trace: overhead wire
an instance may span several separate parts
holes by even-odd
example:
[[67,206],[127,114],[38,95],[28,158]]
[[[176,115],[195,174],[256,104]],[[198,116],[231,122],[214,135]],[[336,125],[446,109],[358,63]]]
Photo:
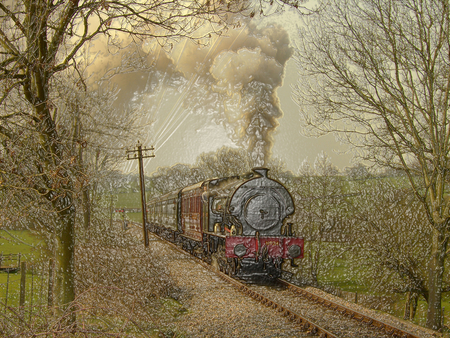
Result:
[[[167,114],[166,118],[163,122],[163,123],[155,134],[154,136],[155,140],[159,138],[165,131],[168,128],[174,117],[174,109],[170,109],[172,110]],[[161,84],[162,90],[159,95],[159,99],[157,103],[157,107],[156,111],[158,112],[161,105],[162,100],[168,88],[164,86],[164,81],[167,75],[167,67],[164,75],[163,80]],[[185,49],[187,44],[187,40],[186,39],[183,47],[180,53],[178,58],[174,64],[178,64]]]
[[[182,92],[175,103],[172,107],[161,125],[153,135],[151,138],[155,140],[154,144],[156,148],[155,153],[161,149],[176,132],[191,114],[191,110],[185,114],[180,114],[180,110],[185,99],[200,76],[198,72],[192,74],[192,76],[184,87]],[[166,71],[160,85],[162,89],[158,95],[156,113],[158,113],[162,105],[162,101],[167,91],[167,87],[163,86],[168,73],[166,68]],[[203,59],[202,64],[204,68],[205,62],[210,56],[219,46],[224,36],[219,36],[210,48]],[[228,48],[231,49],[247,26],[247,24],[244,24],[241,30],[236,36]],[[178,64],[187,46],[188,40],[185,40],[184,46],[181,50],[177,59],[174,64]],[[144,167],[146,168],[150,162],[145,160]],[[127,171],[131,170],[132,163],[131,163],[125,167],[129,167]],[[157,59],[157,61],[161,55],[161,48],[160,48]]]
[[[188,83],[172,108],[170,113],[172,117],[170,121],[171,123],[176,115],[177,116],[176,120],[177,124],[167,137],[162,142],[158,147],[156,151],[157,151],[169,140],[191,113],[191,111],[188,112],[180,122],[178,122],[183,115],[178,115],[178,112],[181,107],[182,102],[191,89],[193,85],[199,78],[199,73],[193,74]],[[216,40],[207,53],[203,59],[202,65],[207,59],[218,47],[223,37],[221,36],[216,39]],[[240,36],[247,26],[248,25],[243,25],[241,31],[237,34],[235,38],[230,45],[228,49],[231,49]],[[164,136],[166,130],[168,129],[169,125],[166,125],[164,129],[160,136]],[[179,56],[178,61],[181,57],[182,53],[186,46],[185,44],[182,51]]]

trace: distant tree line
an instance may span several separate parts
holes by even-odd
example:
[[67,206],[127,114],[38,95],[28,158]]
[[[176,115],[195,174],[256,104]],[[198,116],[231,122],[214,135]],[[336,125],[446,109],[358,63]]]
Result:
[[[179,164],[169,167],[160,167],[151,175],[150,179],[149,190],[155,195],[166,193],[205,180],[218,177],[227,177],[240,175],[250,172],[254,166],[250,154],[246,150],[239,148],[222,147],[216,151],[200,154],[193,165],[183,164]],[[280,173],[284,172],[284,164],[280,161],[272,160],[268,166],[271,170],[271,175],[277,176]]]

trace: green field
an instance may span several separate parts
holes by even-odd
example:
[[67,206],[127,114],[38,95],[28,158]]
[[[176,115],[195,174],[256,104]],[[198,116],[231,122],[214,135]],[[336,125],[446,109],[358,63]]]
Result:
[[141,204],[140,193],[136,192],[137,193],[121,193],[117,194],[117,198],[115,203],[116,207],[129,208],[140,208]]
[[[38,260],[41,256],[41,247],[42,241],[28,231],[9,231],[0,230],[0,252],[6,255],[20,253],[22,254],[22,261],[27,261],[29,267],[27,273],[27,294],[30,294],[32,281],[34,290],[33,304],[38,304],[45,300],[46,281],[44,280],[43,288],[40,286],[38,274],[42,271],[34,271],[33,276],[31,272],[32,263]],[[335,259],[331,271],[323,276],[319,275],[319,282],[339,289],[343,291],[358,293],[358,295],[363,295],[382,296],[377,294],[361,281],[358,278],[352,271],[349,261],[344,258]],[[113,206],[115,209],[122,208],[141,208],[140,193],[121,193],[116,195]],[[9,275],[8,300],[8,305],[18,305],[20,273],[12,273]],[[400,318],[403,318],[405,295],[401,294],[389,295],[394,301],[390,303],[388,312]],[[427,305],[424,300],[420,300],[417,310],[414,323],[424,326],[425,322]],[[114,213],[113,218],[120,221],[124,219],[130,221],[141,222],[142,218],[141,213],[134,213],[128,212],[124,214],[120,213]],[[450,323],[450,294],[444,293],[442,305],[444,309],[444,324]],[[0,302],[4,304],[6,293],[6,285],[8,274],[3,271],[0,275]],[[32,302],[28,297],[27,303]]]
[[[141,200],[140,193],[136,192],[137,193],[122,193],[118,194],[115,203],[115,208],[141,208]],[[125,212],[125,219],[130,221],[142,223],[142,216],[141,212],[136,213],[132,212]],[[115,217],[116,220],[123,220],[123,215],[116,214]]]
[[[351,292],[360,295],[384,296],[376,293],[358,280],[357,276],[349,272],[351,269],[348,262],[344,259],[336,259],[333,269],[328,273],[326,277],[320,278],[320,282],[337,288],[343,291]],[[399,318],[403,318],[406,295],[404,294],[391,294],[387,296],[393,301],[388,303],[389,309],[387,312]],[[426,322],[427,304],[423,298],[419,298],[416,315],[412,322],[421,326],[425,326]],[[450,321],[450,293],[443,293],[442,303],[443,313],[443,321],[444,325],[449,325]]]
[[5,255],[12,253],[13,254],[21,253],[26,259],[34,259],[40,257],[40,245],[42,245],[42,241],[37,236],[33,235],[30,231],[26,230],[0,230],[0,253],[3,253]]
[[[21,254],[20,258],[21,262],[26,262],[27,269],[26,278],[27,278],[26,285],[26,304],[31,304],[31,289],[33,289],[33,304],[36,305],[41,302],[43,291],[40,285],[40,276],[42,273],[35,263],[41,258],[43,241],[38,237],[34,235],[28,230],[0,230],[0,251],[6,258],[10,254]],[[6,296],[8,296],[7,303],[8,306],[19,306],[19,296],[21,272],[9,273],[1,271],[0,274],[0,302],[4,307],[6,300]],[[19,263],[16,260],[12,261],[3,261],[9,266],[15,266]]]

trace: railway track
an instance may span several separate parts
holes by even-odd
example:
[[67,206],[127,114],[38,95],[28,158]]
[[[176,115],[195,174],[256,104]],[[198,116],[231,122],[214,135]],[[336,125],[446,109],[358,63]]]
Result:
[[295,294],[308,299],[322,306],[330,309],[334,312],[337,312],[351,319],[367,325],[367,326],[390,336],[396,337],[413,338],[418,338],[418,336],[406,330],[380,320],[372,316],[367,315],[347,306],[342,305],[324,298],[312,292],[310,292],[286,281],[281,280],[280,282],[286,287],[286,289]]
[[361,338],[378,337],[393,337],[418,338],[419,336],[405,330],[369,316],[354,309],[337,303],[289,283],[285,281],[280,281],[280,289],[278,290],[261,286],[251,286],[251,289],[256,291],[284,306],[301,315],[307,315],[309,319],[331,332],[337,337],[357,337]]
[[[384,337],[419,338],[419,336],[400,328],[384,322],[350,308],[326,299],[318,295],[283,280],[279,280],[279,288],[260,286],[253,284],[247,285],[240,282],[219,271],[214,271],[223,279],[227,281],[238,289],[238,290],[264,305],[270,307],[292,321],[300,325],[304,330],[323,338],[338,337],[357,337],[361,338],[368,337]],[[203,265],[212,270],[215,270],[202,261],[198,259]]]
[[[338,303],[283,280],[279,281],[278,287],[267,287],[250,284],[245,284],[223,273],[195,256],[190,256],[205,268],[213,272],[240,291],[263,305],[272,309],[282,316],[299,325],[302,330],[306,331],[311,335],[323,338],[340,337],[358,337],[362,338],[383,337],[419,338],[424,336],[409,331],[405,329],[383,321],[344,305]],[[152,234],[185,254],[186,252],[176,245],[155,234]]]
[[[264,305],[271,308],[279,313],[279,314],[300,325],[303,330],[308,332],[308,333],[316,335],[322,338],[335,338],[339,337],[309,319],[273,300],[267,297],[262,293],[255,290],[255,287],[250,287],[242,283],[215,269],[208,266],[208,269],[213,270],[219,277],[228,282],[238,289],[238,290]],[[201,264],[204,265],[206,264],[200,260]]]

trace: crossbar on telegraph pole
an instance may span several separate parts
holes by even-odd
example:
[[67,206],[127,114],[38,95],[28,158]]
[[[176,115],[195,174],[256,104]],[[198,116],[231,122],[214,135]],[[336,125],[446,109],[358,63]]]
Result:
[[[145,194],[145,183],[144,176],[143,159],[148,158],[155,157],[154,152],[154,147],[147,148],[143,148],[139,141],[136,146],[134,150],[127,150],[127,160],[133,160],[138,159],[139,163],[140,186],[141,194],[142,216],[145,247],[149,247],[149,239],[147,229],[146,227],[147,219],[146,201]],[[152,150],[152,152],[149,156],[145,153]],[[130,157],[130,152],[132,154]]]

